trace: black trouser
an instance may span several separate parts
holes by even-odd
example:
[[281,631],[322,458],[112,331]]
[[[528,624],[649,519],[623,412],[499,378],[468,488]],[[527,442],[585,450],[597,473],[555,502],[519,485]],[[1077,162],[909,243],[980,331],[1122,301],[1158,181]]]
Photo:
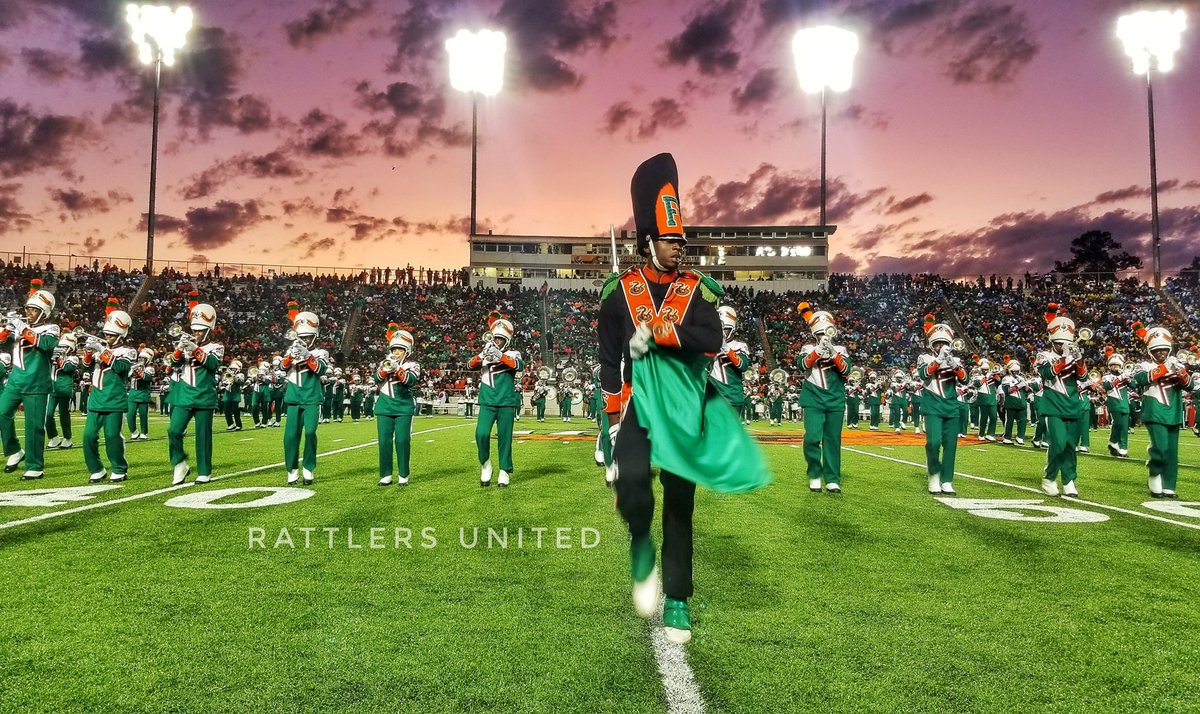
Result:
[[[621,424],[613,454],[618,467],[618,477],[615,483],[617,506],[634,539],[649,536],[654,507],[654,500],[650,458],[650,446],[645,429],[639,425],[634,403],[630,403]],[[695,497],[695,484],[665,470],[659,470],[664,495],[662,522],[663,532],[662,555],[663,593],[670,599],[686,599],[693,594],[692,569],[693,539],[692,521]]]

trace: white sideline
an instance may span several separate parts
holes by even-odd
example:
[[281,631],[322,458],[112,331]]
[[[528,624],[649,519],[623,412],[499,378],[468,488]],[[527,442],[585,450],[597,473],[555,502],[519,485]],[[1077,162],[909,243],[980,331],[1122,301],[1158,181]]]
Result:
[[[1063,501],[1065,503],[1076,503],[1135,516],[1150,520],[1154,520],[1200,531],[1200,524],[1184,522],[1101,503],[1075,498],[1070,498]],[[1050,499],[1040,488],[1029,487],[965,473],[956,470],[954,475],[983,482],[1004,486],[1034,493]],[[843,445],[843,450],[863,455],[926,469],[926,465],[915,462],[869,452],[849,447]]]
[[684,645],[670,642],[666,637],[665,630],[661,625],[662,620],[663,602],[660,601],[656,613],[649,623],[650,636],[658,669],[661,676],[665,696],[670,714],[703,714],[706,710],[703,699],[693,673],[687,662]]
[[[71,514],[146,498],[191,487],[194,483],[185,483],[177,486],[170,486],[121,498],[96,502],[73,508],[45,513],[30,517],[0,524],[0,530]],[[276,468],[284,466],[284,462],[280,462],[213,477],[209,483]],[[366,443],[334,450],[318,454],[319,458],[376,445],[379,440],[373,440]],[[415,432],[412,435],[429,433],[449,429],[461,428],[470,424],[460,424]]]

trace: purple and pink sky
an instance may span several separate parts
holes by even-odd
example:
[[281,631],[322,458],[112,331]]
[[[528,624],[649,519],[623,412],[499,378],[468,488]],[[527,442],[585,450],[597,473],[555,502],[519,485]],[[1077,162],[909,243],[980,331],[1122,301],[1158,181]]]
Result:
[[[818,221],[819,99],[800,93],[790,52],[790,38],[799,26],[830,20],[859,32],[861,44],[851,91],[829,97],[829,222],[839,225],[831,247],[833,270],[862,272],[933,271],[952,276],[1049,270],[1084,230],[1109,230],[1125,249],[1149,260],[1148,138],[1144,80],[1133,74],[1114,31],[1117,16],[1135,4],[1119,0],[354,0],[196,0],[196,24],[175,67],[164,68],[157,203],[156,259],[325,266],[420,265],[457,268],[468,261],[470,99],[448,87],[445,39],[461,28],[493,27],[508,34],[505,90],[480,104],[479,219],[481,230],[522,234],[597,235],[630,224],[629,180],[638,162],[660,151],[672,151],[679,165],[685,221],[696,226],[814,224]],[[138,64],[121,3],[104,0],[3,0],[0,4],[0,249],[129,257],[144,256],[153,70]],[[1173,73],[1154,76],[1164,270],[1178,269],[1200,249],[1200,0],[1182,0],[1190,21]]]

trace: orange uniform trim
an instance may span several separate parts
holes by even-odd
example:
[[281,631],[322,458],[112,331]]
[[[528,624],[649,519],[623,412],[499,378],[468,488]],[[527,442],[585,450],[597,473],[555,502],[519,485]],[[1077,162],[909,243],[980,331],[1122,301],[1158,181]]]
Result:
[[648,282],[662,283],[661,275],[654,271],[648,277],[642,268],[627,272],[620,280],[632,321],[635,325],[646,324],[650,327],[657,345],[679,349],[681,345],[676,326],[682,322],[700,283],[699,276],[691,272],[683,272],[671,283],[661,306],[656,311],[648,286]]

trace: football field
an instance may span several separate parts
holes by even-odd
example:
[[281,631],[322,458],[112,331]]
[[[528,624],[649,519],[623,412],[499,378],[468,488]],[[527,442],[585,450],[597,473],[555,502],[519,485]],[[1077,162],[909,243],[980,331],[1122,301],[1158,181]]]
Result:
[[[842,495],[808,492],[798,426],[753,427],[775,472],[775,484],[743,497],[697,493],[693,641],[682,647],[664,642],[658,624],[637,618],[629,596],[628,538],[593,456],[593,424],[519,421],[512,487],[480,489],[472,421],[447,416],[414,420],[411,485],[378,488],[374,422],[321,425],[316,484],[285,489],[280,428],[215,434],[213,483],[171,487],[163,418],[152,417],[151,441],[128,443],[129,481],[89,487],[81,453],[82,420],[77,418],[74,449],[48,452],[45,479],[26,483],[16,473],[0,476],[0,712],[384,712],[1196,711],[1200,694],[1200,438],[1181,435],[1180,501],[1150,499],[1140,458],[1120,460],[1096,453],[1080,457],[1080,499],[1047,498],[1038,488],[1044,451],[961,440],[955,497],[926,494],[923,447],[913,434],[845,432]],[[1146,431],[1138,428],[1131,438],[1130,455],[1144,455]],[[1093,452],[1105,452],[1106,432],[1092,432]]]

